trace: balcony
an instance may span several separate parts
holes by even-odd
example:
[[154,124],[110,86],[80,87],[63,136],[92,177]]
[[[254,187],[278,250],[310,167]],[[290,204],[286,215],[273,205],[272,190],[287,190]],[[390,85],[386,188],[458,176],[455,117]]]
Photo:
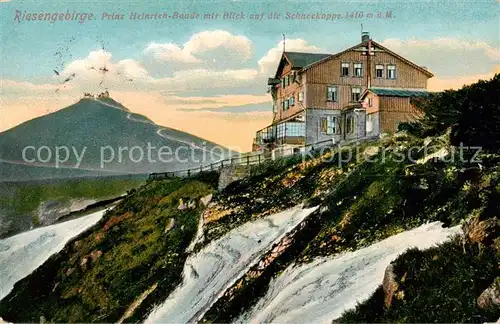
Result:
[[257,132],[254,141],[254,151],[257,148],[264,148],[273,149],[278,146],[283,145],[294,145],[299,146],[304,145],[305,139],[305,122],[301,121],[294,121],[292,122],[285,122],[269,126]]

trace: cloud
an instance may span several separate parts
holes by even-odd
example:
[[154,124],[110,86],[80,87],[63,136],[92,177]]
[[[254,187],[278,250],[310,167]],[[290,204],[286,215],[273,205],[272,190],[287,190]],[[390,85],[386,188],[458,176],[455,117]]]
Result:
[[486,42],[454,38],[450,37],[443,37],[429,40],[417,39],[399,40],[401,39],[387,39],[381,42],[382,45],[420,65],[424,65],[437,75],[448,76],[462,76],[473,75],[490,72],[494,65],[500,63],[500,49],[491,45]]
[[252,69],[230,70],[219,71],[204,69],[194,69],[190,70],[175,71],[171,77],[162,78],[151,80],[151,84],[158,88],[170,93],[182,91],[205,89],[221,89],[244,86],[252,84],[258,76],[258,72]]
[[[258,61],[259,69],[260,73],[268,75],[271,75],[275,73],[281,57],[283,50],[283,41],[282,41],[272,48]],[[313,45],[308,44],[306,40],[300,39],[286,39],[286,51],[305,52],[318,53],[322,52],[321,48]]]
[[[251,58],[253,53],[253,44],[247,37],[239,35],[234,35],[227,31],[218,30],[212,31],[204,31],[194,34],[187,42],[182,45],[178,45],[174,43],[150,43],[144,51],[147,54],[151,54],[157,59],[166,62],[194,64],[206,62],[210,62],[216,59],[223,60],[231,60],[236,59],[240,61],[245,61]],[[204,56],[204,54],[216,51],[218,55]]]
[[201,61],[195,57],[190,53],[180,48],[178,45],[170,43],[165,44],[155,43],[150,43],[144,51],[146,53],[151,53],[156,59],[167,62],[193,63],[201,63]]
[[126,59],[115,62],[112,59],[112,54],[104,50],[96,50],[90,52],[86,58],[74,60],[68,64],[60,74],[58,78],[61,83],[65,80],[71,81],[71,84],[76,84],[93,88],[99,88],[105,80],[107,85],[126,82],[129,81],[146,82],[152,78],[146,70],[138,61],[131,59]]

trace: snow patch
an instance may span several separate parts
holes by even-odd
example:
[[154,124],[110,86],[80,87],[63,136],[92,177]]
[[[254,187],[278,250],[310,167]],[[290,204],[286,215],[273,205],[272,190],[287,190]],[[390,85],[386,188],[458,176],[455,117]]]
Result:
[[357,303],[366,300],[382,282],[385,270],[388,264],[409,248],[416,247],[422,249],[428,248],[436,244],[447,240],[449,236],[461,233],[461,227],[443,228],[440,222],[434,222],[403,233],[398,234],[365,248],[352,252],[346,253],[334,258],[324,258],[318,259],[308,264],[288,267],[282,274],[271,282],[268,291],[265,296],[258,301],[254,307],[240,317],[236,322],[247,323],[325,323],[337,318],[345,311],[355,307]]
[[66,243],[71,239],[99,221],[103,215],[105,211],[100,211],[74,220],[39,228],[0,240],[0,299],[4,298],[12,289],[15,283],[28,275],[42,264],[52,255],[62,250]]
[[150,314],[145,323],[158,323],[162,322],[177,323],[197,322],[223,293],[253,265],[257,263],[262,255],[270,249],[274,243],[279,241],[304,220],[309,215],[317,209],[317,207],[305,209],[296,207],[285,211],[250,222],[232,230],[217,240],[212,242],[198,253],[189,257],[186,261],[183,272],[183,283],[173,291],[164,303]]

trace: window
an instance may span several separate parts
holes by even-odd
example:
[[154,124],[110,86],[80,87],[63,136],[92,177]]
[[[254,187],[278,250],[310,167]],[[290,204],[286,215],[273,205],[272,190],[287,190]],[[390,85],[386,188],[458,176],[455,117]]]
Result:
[[388,65],[387,68],[387,78],[390,79],[396,79],[396,66],[394,65]]
[[362,75],[362,63],[355,63],[354,66],[354,76],[357,77],[362,77],[363,73]]
[[282,109],[283,110],[285,110],[285,101],[284,99],[281,103]]
[[289,77],[287,74],[285,77],[285,86],[288,86],[289,84]]
[[284,110],[288,110],[289,106],[289,102],[288,99],[285,99],[284,102]]
[[383,78],[383,74],[384,66],[382,65],[376,65],[376,78]]
[[349,63],[342,63],[341,66],[341,76],[349,76]]
[[370,96],[368,99],[368,106],[371,107],[373,106],[373,100]]
[[368,133],[372,132],[373,128],[373,116],[371,114],[367,114],[369,115],[366,115],[366,132]]
[[348,134],[353,134],[354,132],[354,117],[352,116],[348,116],[346,120],[346,129]]
[[353,87],[351,90],[351,101],[356,102],[358,102],[360,98],[361,90],[361,88],[357,87]]
[[327,101],[337,101],[337,87],[332,86],[328,86],[327,89]]
[[293,96],[289,98],[289,104],[290,106],[294,106],[295,104],[295,97]]
[[284,88],[285,86],[285,79],[283,79],[285,78],[281,79],[281,87]]
[[303,102],[303,98],[304,94],[303,92],[299,92],[298,99],[299,102]]
[[335,116],[328,116],[321,118],[321,132],[329,135],[336,134],[336,125],[337,121]]

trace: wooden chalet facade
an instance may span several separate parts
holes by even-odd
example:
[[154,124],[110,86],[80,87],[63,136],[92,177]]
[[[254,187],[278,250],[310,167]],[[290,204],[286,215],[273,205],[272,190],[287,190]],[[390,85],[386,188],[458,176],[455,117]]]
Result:
[[[372,40],[367,33],[363,33],[361,43],[336,54],[328,54],[283,52],[276,74],[268,80],[269,90],[273,100],[273,120],[271,125],[257,132],[254,142],[254,149],[295,148],[331,139],[337,143],[348,140],[370,136],[377,136],[384,132],[394,131],[400,121],[411,120],[413,111],[408,97],[426,95],[427,80],[434,75],[426,69],[411,62]],[[382,94],[378,89],[390,89],[395,91]],[[378,125],[374,131],[373,124]]]

